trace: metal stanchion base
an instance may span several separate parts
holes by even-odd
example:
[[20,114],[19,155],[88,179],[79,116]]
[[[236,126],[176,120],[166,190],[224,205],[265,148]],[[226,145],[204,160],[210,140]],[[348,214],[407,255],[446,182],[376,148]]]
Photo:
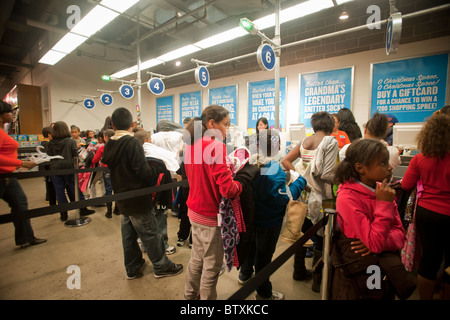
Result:
[[75,227],[83,226],[91,222],[92,221],[91,218],[87,217],[80,217],[80,218],[69,220],[67,220],[64,224],[65,226],[70,228]]

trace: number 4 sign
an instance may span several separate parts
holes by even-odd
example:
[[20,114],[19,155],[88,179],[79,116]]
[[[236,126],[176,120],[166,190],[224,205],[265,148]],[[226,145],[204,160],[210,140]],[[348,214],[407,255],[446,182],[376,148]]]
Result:
[[156,95],[159,95],[163,93],[165,88],[164,84],[162,80],[158,78],[152,78],[147,82],[147,86],[150,91],[151,92]]

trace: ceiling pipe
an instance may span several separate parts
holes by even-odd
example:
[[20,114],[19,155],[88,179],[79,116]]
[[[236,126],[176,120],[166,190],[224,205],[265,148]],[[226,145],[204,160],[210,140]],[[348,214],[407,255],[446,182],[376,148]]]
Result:
[[[162,31],[166,28],[181,21],[186,19],[192,15],[197,13],[207,8],[213,4],[214,3],[218,1],[219,0],[212,0],[194,10],[191,11],[181,16],[164,23],[160,25],[159,26],[148,33],[141,37],[140,41],[142,41],[157,33]],[[134,41],[131,45],[133,46],[137,44],[138,40]]]

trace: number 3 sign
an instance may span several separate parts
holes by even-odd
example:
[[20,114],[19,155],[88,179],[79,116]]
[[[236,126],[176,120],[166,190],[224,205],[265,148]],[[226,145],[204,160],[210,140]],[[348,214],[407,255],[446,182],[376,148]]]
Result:
[[134,95],[134,91],[132,87],[130,85],[124,84],[119,89],[119,91],[123,98],[127,99],[131,99]]
[[275,54],[273,48],[268,44],[263,44],[258,48],[257,53],[257,60],[260,67],[265,71],[272,71],[275,65]]

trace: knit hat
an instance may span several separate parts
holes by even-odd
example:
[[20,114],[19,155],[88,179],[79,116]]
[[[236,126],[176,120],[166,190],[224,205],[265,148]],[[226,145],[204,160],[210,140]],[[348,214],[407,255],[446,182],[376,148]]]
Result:
[[398,120],[394,115],[390,114],[386,114],[387,118],[388,116],[388,121],[394,125],[399,122]]

